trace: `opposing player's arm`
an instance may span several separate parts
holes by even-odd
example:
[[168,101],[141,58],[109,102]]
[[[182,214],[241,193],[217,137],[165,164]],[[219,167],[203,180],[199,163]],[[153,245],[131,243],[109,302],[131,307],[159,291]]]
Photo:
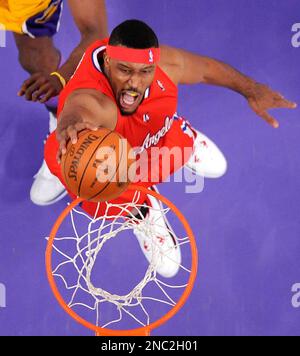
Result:
[[85,129],[96,130],[100,127],[104,127],[112,130],[115,128],[117,121],[117,109],[113,102],[108,97],[96,90],[92,89],[79,89],[70,94],[66,101],[63,109],[58,119],[58,124],[56,132],[57,139],[59,142],[60,147],[57,158],[59,162],[62,153],[63,155],[66,151],[66,144],[69,139],[75,144],[77,141],[77,133]]
[[229,65],[220,61],[207,57],[198,55],[184,50],[165,46],[162,46],[161,57],[162,66],[171,78],[177,84],[195,84],[199,83],[210,84],[225,87],[234,91],[244,96],[247,100],[252,110],[276,129],[279,125],[278,121],[266,111],[273,108],[296,108],[296,104],[286,99],[278,92],[274,91],[266,85],[259,83],[253,79],[243,74]]
[[[32,39],[22,35],[15,35],[16,40],[24,66],[26,65],[26,69],[32,74],[30,78],[23,83],[21,88],[18,93],[19,96],[25,96],[27,100],[38,101],[43,104],[47,102],[50,98],[57,96],[63,88],[64,82],[68,82],[76,69],[79,62],[88,46],[95,41],[107,37],[107,18],[104,0],[68,0],[69,6],[75,22],[80,34],[80,42],[72,52],[67,60],[58,69],[59,61],[58,55],[52,46],[52,40],[47,38],[38,38]],[[31,59],[36,57],[36,52],[43,54],[42,60],[43,66],[40,61]],[[59,73],[55,75],[49,75],[54,71]],[[49,52],[48,48],[53,50]],[[31,51],[27,52],[30,47]]]
[[104,0],[67,0],[76,25],[81,35],[80,42],[76,48],[72,52],[67,60],[58,70],[67,82],[73,74],[82,56],[89,45],[97,40],[103,39],[108,36],[106,8]]

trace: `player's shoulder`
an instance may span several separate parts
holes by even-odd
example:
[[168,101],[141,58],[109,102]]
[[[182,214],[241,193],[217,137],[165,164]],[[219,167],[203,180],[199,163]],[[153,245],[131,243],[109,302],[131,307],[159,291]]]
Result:
[[165,45],[160,45],[161,53],[159,64],[160,68],[171,78],[173,82],[177,85],[181,76],[182,71],[184,67],[184,63],[183,58],[180,51],[177,48]]
[[93,42],[89,45],[85,51],[85,55],[88,54],[90,55],[93,54],[96,50],[98,53],[105,50],[108,43],[108,39],[104,39],[102,40],[97,40]]
[[101,65],[99,59],[101,56],[101,52],[105,51],[107,45],[105,41],[97,40],[91,44],[86,50],[78,64],[78,65],[72,77],[71,81],[73,84],[79,81],[88,82],[86,81],[98,82],[102,77],[102,70]]

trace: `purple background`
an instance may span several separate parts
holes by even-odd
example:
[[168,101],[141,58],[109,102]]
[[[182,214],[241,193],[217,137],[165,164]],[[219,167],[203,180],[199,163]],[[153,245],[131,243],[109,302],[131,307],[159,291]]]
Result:
[[[199,252],[199,273],[195,289],[187,304],[179,314],[153,334],[159,335],[298,335],[300,328],[300,309],[294,309],[291,304],[291,286],[300,280],[299,254],[300,248],[300,182],[298,178],[300,161],[299,148],[300,126],[299,111],[278,110],[272,112],[280,119],[281,127],[275,131],[252,113],[243,97],[222,88],[199,85],[180,88],[179,112],[217,143],[228,159],[229,169],[227,175],[218,180],[206,180],[205,191],[196,195],[185,195],[183,184],[172,183],[161,186],[161,192],[178,204],[188,219],[197,237]],[[0,308],[0,335],[92,335],[86,330],[67,316],[57,303],[48,287],[44,265],[45,240],[59,212],[63,210],[67,200],[46,208],[35,206],[28,199],[33,176],[41,164],[44,138],[48,127],[47,111],[41,106],[28,103],[15,96],[22,82],[27,76],[18,63],[15,45],[11,34],[8,34],[6,48],[0,48],[0,128],[1,148],[0,171],[0,282],[7,287],[7,308]],[[227,62],[245,73],[283,93],[287,98],[300,103],[300,49],[291,46],[292,25],[300,21],[300,5],[298,0],[227,0],[154,0],[147,2],[136,0],[109,0],[107,5],[110,29],[127,18],[138,18],[146,21],[155,29],[162,43],[180,47]],[[66,56],[78,41],[78,34],[66,6],[56,43]]]

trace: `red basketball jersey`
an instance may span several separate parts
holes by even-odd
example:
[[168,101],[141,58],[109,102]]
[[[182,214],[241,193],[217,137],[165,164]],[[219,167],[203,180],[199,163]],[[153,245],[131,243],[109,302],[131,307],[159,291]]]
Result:
[[[183,166],[189,158],[192,151],[195,133],[187,121],[176,114],[178,90],[176,86],[161,68],[157,67],[154,80],[151,85],[146,91],[144,99],[136,112],[129,116],[123,116],[118,109],[118,116],[115,130],[128,140],[132,146],[140,153],[147,153],[148,162],[146,164],[146,171],[150,172],[146,178],[142,177],[137,183],[147,187],[165,180],[171,174]],[[62,92],[59,99],[58,119],[67,97],[76,89],[96,89],[106,95],[117,104],[109,82],[101,70],[99,59],[105,50],[108,40],[96,42],[89,47],[78,66],[73,76]],[[54,133],[49,136],[45,146],[45,158],[50,170],[64,183],[61,175],[60,166],[56,160],[56,154],[59,146]],[[163,155],[153,158],[153,148],[162,149],[166,151],[175,149],[175,156],[182,155],[181,159],[166,159],[167,165],[163,162]],[[132,201],[134,192],[129,190],[123,193],[114,203],[121,203]],[[92,217],[95,213],[96,203],[84,202],[82,206]],[[145,199],[144,194],[140,196],[140,204]],[[100,210],[97,214],[101,215],[104,211]],[[186,150],[189,154],[181,154]],[[154,167],[155,173],[152,177]],[[137,158],[143,155],[139,154]]]

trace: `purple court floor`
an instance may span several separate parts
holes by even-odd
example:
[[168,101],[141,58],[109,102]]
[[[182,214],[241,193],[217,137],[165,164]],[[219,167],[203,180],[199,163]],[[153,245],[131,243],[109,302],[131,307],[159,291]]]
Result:
[[[205,190],[199,194],[186,194],[184,183],[161,184],[161,192],[179,206],[189,221],[197,238],[199,253],[199,271],[195,288],[183,311],[156,331],[152,335],[300,335],[300,299],[293,297],[292,287],[300,281],[300,142],[300,111],[280,109],[271,112],[280,120],[280,128],[275,130],[268,126],[249,109],[244,98],[226,89],[210,86],[181,86],[178,112],[186,117],[196,127],[217,143],[228,159],[228,172],[223,178],[216,180],[205,180]],[[43,144],[48,126],[47,112],[42,106],[25,102],[15,94],[27,76],[18,63],[16,48],[11,34],[7,34],[5,48],[0,48],[0,136],[1,140],[0,181],[0,285],[6,289],[6,306],[0,304],[0,335],[93,335],[65,314],[54,298],[48,285],[44,266],[45,240],[57,216],[66,206],[68,198],[50,207],[35,207],[28,198],[33,176],[40,167],[43,153]],[[281,92],[287,98],[300,104],[300,47],[292,46],[292,26],[300,21],[300,5],[298,0],[277,1],[247,0],[154,0],[149,2],[137,0],[108,0],[107,4],[110,29],[125,19],[138,18],[150,24],[158,34],[161,43],[179,47],[229,63],[241,71]],[[66,57],[77,42],[79,37],[66,5],[56,43]]]

